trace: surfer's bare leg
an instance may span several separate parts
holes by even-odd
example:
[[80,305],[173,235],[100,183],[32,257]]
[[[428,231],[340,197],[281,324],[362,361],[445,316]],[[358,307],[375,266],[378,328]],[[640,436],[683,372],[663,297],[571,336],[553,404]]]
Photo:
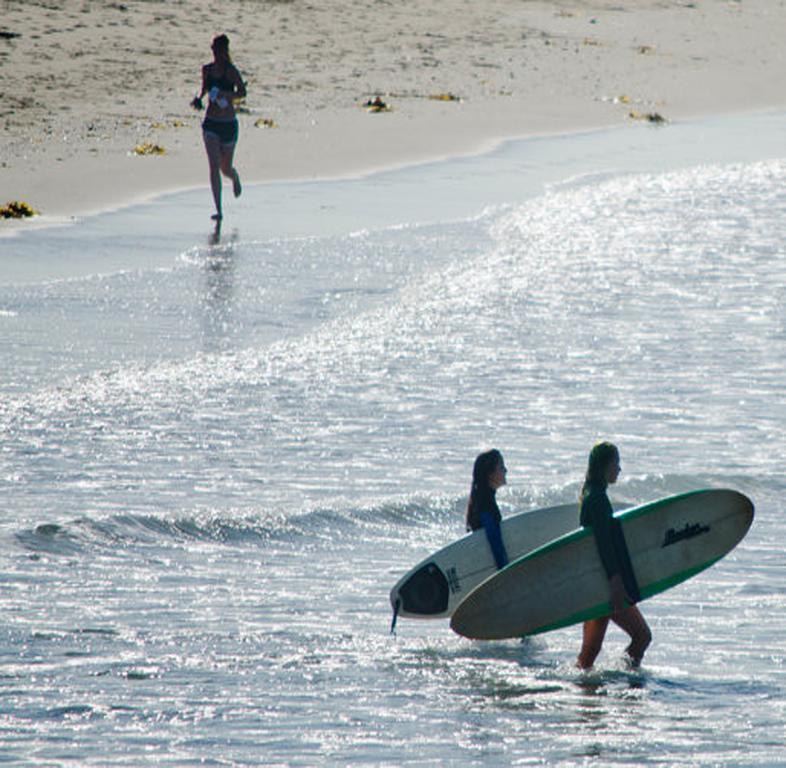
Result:
[[609,617],[589,620],[584,622],[583,627],[583,636],[582,647],[577,660],[577,666],[582,669],[589,669],[593,666],[595,661],[601,650],[603,642],[609,621]]
[[614,614],[611,619],[631,637],[631,642],[625,652],[630,660],[631,666],[635,668],[639,666],[644,655],[652,639],[651,631],[646,621],[638,608],[634,605]]
[[212,218],[219,220],[222,218],[222,196],[220,172],[222,161],[222,151],[220,139],[216,136],[211,134],[204,134],[204,143],[209,162],[211,190],[213,195],[216,212]]

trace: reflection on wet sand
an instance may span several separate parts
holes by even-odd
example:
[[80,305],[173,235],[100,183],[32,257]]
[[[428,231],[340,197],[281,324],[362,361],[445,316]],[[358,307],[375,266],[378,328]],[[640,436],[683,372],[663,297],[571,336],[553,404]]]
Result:
[[239,237],[237,230],[232,230],[227,242],[222,242],[222,222],[218,220],[209,236],[204,265],[204,286],[201,297],[204,345],[206,352],[225,352],[232,335],[235,311],[235,286],[236,250]]

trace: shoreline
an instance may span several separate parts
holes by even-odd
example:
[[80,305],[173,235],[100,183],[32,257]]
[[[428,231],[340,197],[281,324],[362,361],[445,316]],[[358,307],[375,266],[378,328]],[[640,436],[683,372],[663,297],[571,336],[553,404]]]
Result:
[[[514,134],[487,140],[470,149],[442,154],[435,153],[411,158],[402,158],[383,164],[354,168],[348,165],[338,172],[298,176],[283,174],[279,176],[257,180],[244,180],[244,191],[257,187],[269,187],[308,184],[323,184],[362,181],[377,175],[422,168],[457,161],[479,159],[492,155],[510,145],[541,140],[578,139],[606,133],[618,133],[640,131],[667,131],[671,129],[695,128],[707,121],[750,121],[776,119],[786,115],[786,108],[773,106],[754,110],[720,113],[707,113],[673,121],[663,126],[641,125],[623,122],[541,131],[524,134]],[[133,196],[125,196],[88,209],[73,210],[21,219],[0,220],[0,241],[28,232],[72,225],[88,218],[122,211],[138,206],[150,205],[160,198],[203,191],[205,195],[205,216],[212,211],[209,184],[196,182],[175,186],[157,185],[143,189]],[[232,205],[229,183],[225,181],[225,204]],[[707,162],[703,158],[696,156],[696,163]],[[729,158],[729,162],[737,162],[737,158]]]
[[[369,10],[362,2],[326,3],[324,8],[301,7],[297,2],[260,2],[252,17],[241,0],[229,0],[227,7],[243,17],[244,30],[229,31],[238,65],[249,83],[251,95],[240,117],[241,133],[235,161],[245,184],[359,178],[373,173],[488,152],[504,142],[638,125],[630,116],[659,113],[669,122],[786,109],[786,78],[773,78],[773,66],[784,66],[777,26],[786,20],[786,8],[770,8],[764,0],[747,3],[663,3],[647,0],[633,12],[593,0],[516,4],[503,0],[470,11],[458,0],[448,0],[451,12],[440,26],[433,23],[427,2]],[[41,217],[0,221],[0,237],[149,201],[174,192],[204,188],[207,207],[212,207],[198,116],[186,107],[210,36],[198,20],[207,5],[197,1],[173,10],[160,0],[125,3],[91,11],[90,17],[73,1],[57,12],[43,4],[7,0],[8,12],[0,29],[15,36],[0,41],[0,62],[5,62],[12,107],[0,122],[0,204],[21,199],[42,213]],[[161,41],[174,30],[183,37],[173,47],[180,69],[159,84],[162,92],[128,90],[114,66],[134,61],[141,70],[165,75],[164,53],[149,47],[138,57],[140,35],[152,19]],[[92,92],[71,81],[65,93],[45,81],[62,66],[68,79],[75,50],[96,58],[94,74],[107,93]],[[165,147],[165,156],[131,157],[133,146],[149,141]],[[393,111],[370,115],[360,104],[379,93]],[[45,43],[52,61],[29,72]],[[12,95],[24,82],[32,82],[28,101]],[[111,44],[121,53],[111,58],[101,46]],[[274,120],[276,128],[255,127],[261,119]],[[376,29],[381,22],[389,32],[383,38]],[[438,100],[442,94],[455,95],[457,101]]]
[[[137,184],[127,185],[114,195],[104,187],[92,187],[75,198],[66,194],[63,189],[64,182],[62,174],[44,173],[32,183],[32,189],[41,188],[41,196],[36,199],[52,200],[47,210],[31,218],[0,220],[0,240],[28,231],[67,225],[88,217],[119,211],[129,207],[153,203],[158,198],[175,194],[204,190],[206,198],[206,209],[212,205],[208,181],[190,178],[192,174],[183,166],[184,155],[179,155],[172,164],[162,164]],[[669,125],[656,126],[644,125],[627,120],[600,122],[582,126],[559,124],[524,133],[470,137],[460,146],[441,152],[418,149],[409,154],[392,155],[379,162],[357,163],[343,162],[307,173],[298,167],[291,172],[280,171],[265,178],[243,178],[244,187],[260,185],[289,184],[361,180],[377,174],[490,154],[509,143],[580,136],[606,131],[623,130],[669,130]],[[773,105],[756,109],[728,112],[704,112],[668,122],[677,125],[709,119],[753,118],[776,114],[786,109],[786,105]],[[92,170],[96,175],[121,175],[125,182],[138,178],[128,173],[131,163],[160,162],[160,158],[135,158],[117,159]],[[225,200],[231,206],[229,183],[224,179]],[[200,149],[198,160],[203,160],[205,175],[208,165]],[[173,175],[177,177],[177,181],[170,181]]]
[[[482,152],[376,171],[366,174],[300,181],[283,179],[247,185],[245,194],[232,205],[222,225],[211,220],[204,186],[162,193],[152,202],[120,206],[103,213],[76,219],[37,219],[38,229],[25,231],[5,251],[0,284],[21,284],[43,280],[93,276],[144,268],[171,268],[173,254],[186,254],[207,244],[247,242],[266,243],[349,236],[358,233],[472,221],[494,210],[548,200],[551,193],[629,176],[661,176],[704,167],[721,167],[785,161],[781,130],[786,110],[768,110],[762,112],[675,122],[666,129],[654,126],[620,126],[505,140]],[[38,258],[46,252],[57,258]]]
[[[0,220],[0,237],[23,230],[58,225],[140,204],[151,203],[158,197],[201,189],[205,191],[207,208],[212,206],[206,160],[199,135],[194,131],[193,146],[164,157],[130,157],[115,156],[99,159],[80,157],[64,161],[32,178],[18,179],[15,187],[30,191],[19,199],[29,202],[34,199],[44,210],[34,218]],[[244,155],[256,153],[259,141],[245,149],[242,127],[236,162],[245,187],[263,184],[321,182],[359,180],[376,174],[463,158],[477,157],[493,152],[505,143],[540,138],[577,135],[623,127],[624,122],[599,120],[588,125],[578,126],[569,121],[544,121],[536,129],[483,134],[472,130],[472,122],[447,140],[434,131],[429,121],[423,120],[426,132],[413,142],[406,142],[394,149],[389,148],[399,123],[388,125],[370,135],[362,129],[345,132],[343,151],[327,159],[308,164],[302,160],[288,165],[278,156],[267,173],[258,171],[258,161],[249,163],[252,172],[245,172]],[[100,182],[104,176],[123,179],[123,188],[107,187]],[[69,192],[69,176],[80,176],[81,187],[75,195]],[[365,140],[366,152],[352,157],[352,148],[360,140]],[[230,184],[224,179],[225,204],[231,205]],[[297,153],[298,146],[288,146],[287,151]],[[418,129],[418,118],[407,117]],[[630,125],[631,130],[642,127]],[[142,167],[146,173],[138,175]]]

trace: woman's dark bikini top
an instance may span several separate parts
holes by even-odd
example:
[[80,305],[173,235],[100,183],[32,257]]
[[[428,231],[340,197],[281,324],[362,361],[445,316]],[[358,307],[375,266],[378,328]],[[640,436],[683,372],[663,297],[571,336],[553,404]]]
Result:
[[212,87],[216,87],[222,91],[234,91],[234,82],[227,78],[229,67],[226,67],[223,74],[219,77],[214,76],[212,73],[212,64],[211,69],[207,76],[207,87],[209,91]]

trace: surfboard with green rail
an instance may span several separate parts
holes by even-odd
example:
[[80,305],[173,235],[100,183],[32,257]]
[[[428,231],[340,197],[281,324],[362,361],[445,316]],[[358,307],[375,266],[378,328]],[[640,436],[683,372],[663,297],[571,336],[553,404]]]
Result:
[[[469,593],[452,614],[451,628],[459,634],[472,639],[503,639],[539,634],[610,614],[608,581],[590,528],[579,528],[521,557],[488,578]],[[649,598],[681,583],[710,567],[734,548],[745,536],[753,521],[754,507],[750,499],[735,490],[707,489],[689,492],[644,504],[615,514],[622,527],[642,599]]]

